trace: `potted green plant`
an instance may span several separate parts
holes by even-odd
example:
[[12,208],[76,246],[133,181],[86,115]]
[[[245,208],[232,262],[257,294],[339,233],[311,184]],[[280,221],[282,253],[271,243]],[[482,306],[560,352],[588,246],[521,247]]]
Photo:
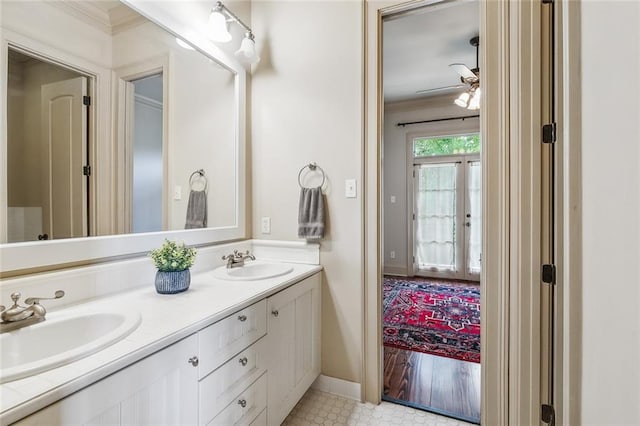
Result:
[[190,284],[190,267],[194,264],[196,252],[195,248],[189,248],[183,243],[179,244],[173,241],[165,240],[162,246],[158,249],[152,250],[149,254],[157,270],[155,281],[156,291],[161,294],[173,294],[186,291]]

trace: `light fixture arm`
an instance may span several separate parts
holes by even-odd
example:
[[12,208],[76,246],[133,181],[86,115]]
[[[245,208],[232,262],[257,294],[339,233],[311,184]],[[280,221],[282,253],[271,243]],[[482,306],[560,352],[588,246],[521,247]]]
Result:
[[217,1],[213,11],[219,12],[226,16],[230,20],[238,24],[250,34],[253,36],[253,33],[250,27],[248,26],[238,17],[225,6],[221,1]]

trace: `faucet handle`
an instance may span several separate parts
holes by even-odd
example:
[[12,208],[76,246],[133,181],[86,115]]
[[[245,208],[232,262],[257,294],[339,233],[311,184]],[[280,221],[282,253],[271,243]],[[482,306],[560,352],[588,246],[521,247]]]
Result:
[[[65,295],[65,292],[61,290],[57,290],[54,295],[54,297],[32,297],[25,299],[24,303],[28,305],[32,305],[39,304],[40,300],[53,300],[61,298]],[[12,297],[13,299],[13,294]]]

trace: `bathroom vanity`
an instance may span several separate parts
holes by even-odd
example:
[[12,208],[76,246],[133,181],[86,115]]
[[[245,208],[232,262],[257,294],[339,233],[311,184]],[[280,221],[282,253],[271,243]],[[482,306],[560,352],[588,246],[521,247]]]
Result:
[[[4,425],[16,421],[19,425],[60,424],[161,424],[279,425],[320,373],[320,328],[321,266],[289,263],[292,271],[279,277],[250,281],[226,281],[213,271],[194,275],[189,291],[178,295],[166,296],[155,294],[147,288],[88,302],[94,310],[138,309],[142,318],[140,326],[123,340],[85,358],[31,377],[0,385],[3,393],[24,389],[31,384],[32,397],[17,398],[9,408],[4,395],[0,419]],[[70,307],[50,314],[72,311],[79,307]]]

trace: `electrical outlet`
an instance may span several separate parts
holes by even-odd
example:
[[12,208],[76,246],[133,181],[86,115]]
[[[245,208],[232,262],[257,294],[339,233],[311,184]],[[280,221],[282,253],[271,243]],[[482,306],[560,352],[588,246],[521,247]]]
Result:
[[390,250],[390,257],[391,259],[395,259],[396,257],[396,252],[392,250],[391,252]]
[[261,232],[264,234],[269,234],[271,229],[271,222],[270,217],[262,217],[261,222]]
[[173,199],[176,200],[181,200],[182,198],[182,192],[181,187],[180,185],[176,185],[175,187],[174,185],[174,192]]

